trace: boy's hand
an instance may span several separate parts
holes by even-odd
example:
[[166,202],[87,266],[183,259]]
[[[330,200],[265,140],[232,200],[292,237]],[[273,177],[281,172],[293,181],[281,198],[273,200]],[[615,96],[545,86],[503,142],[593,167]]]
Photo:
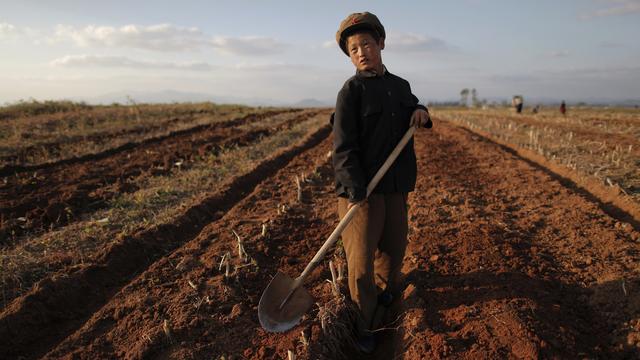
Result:
[[348,202],[347,211],[351,209],[353,207],[357,205],[363,205],[366,200],[367,199],[357,202],[352,202],[350,201]]
[[410,119],[410,126],[420,127],[424,127],[430,120],[430,116],[428,112],[422,109],[416,109],[413,113]]

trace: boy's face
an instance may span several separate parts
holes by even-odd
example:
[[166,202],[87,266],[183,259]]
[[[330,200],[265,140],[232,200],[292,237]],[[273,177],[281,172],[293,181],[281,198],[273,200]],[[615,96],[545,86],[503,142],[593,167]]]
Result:
[[384,39],[381,38],[377,43],[371,34],[364,32],[351,35],[347,38],[346,47],[352,62],[358,71],[374,71],[381,74],[383,68],[382,65],[381,51],[384,47]]

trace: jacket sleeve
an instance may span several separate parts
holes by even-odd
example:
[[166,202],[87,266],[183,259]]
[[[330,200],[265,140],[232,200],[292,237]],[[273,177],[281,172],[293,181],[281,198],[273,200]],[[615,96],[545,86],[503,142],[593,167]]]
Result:
[[366,199],[366,179],[362,164],[362,155],[360,145],[358,128],[359,104],[359,100],[351,87],[347,84],[339,93],[336,103],[336,109],[334,117],[333,130],[334,139],[333,164],[337,181],[345,187],[350,202],[357,202]]
[[[416,105],[414,111],[418,109],[421,109],[427,111],[427,113],[429,113],[428,108],[425,106],[421,104],[419,104],[419,99],[412,93],[411,95]],[[423,126],[426,128],[432,128],[433,124],[430,117],[429,118],[428,122]]]

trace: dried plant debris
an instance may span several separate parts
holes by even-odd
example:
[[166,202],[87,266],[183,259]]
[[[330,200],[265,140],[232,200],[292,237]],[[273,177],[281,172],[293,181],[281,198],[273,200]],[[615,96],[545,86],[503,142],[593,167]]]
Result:
[[322,331],[320,332],[319,339],[311,344],[309,348],[309,354],[313,354],[313,358],[322,359],[353,359],[358,353],[358,348],[356,344],[355,330],[354,326],[359,315],[357,306],[349,299],[343,295],[335,297],[330,301],[323,305],[319,305],[319,308],[316,319],[320,322]]

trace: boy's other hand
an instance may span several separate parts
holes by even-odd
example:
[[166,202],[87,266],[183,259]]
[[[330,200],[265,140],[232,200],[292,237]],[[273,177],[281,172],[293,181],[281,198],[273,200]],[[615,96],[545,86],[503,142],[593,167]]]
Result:
[[421,127],[425,127],[430,120],[430,116],[428,112],[422,109],[416,109],[413,113],[410,119],[410,126]]

